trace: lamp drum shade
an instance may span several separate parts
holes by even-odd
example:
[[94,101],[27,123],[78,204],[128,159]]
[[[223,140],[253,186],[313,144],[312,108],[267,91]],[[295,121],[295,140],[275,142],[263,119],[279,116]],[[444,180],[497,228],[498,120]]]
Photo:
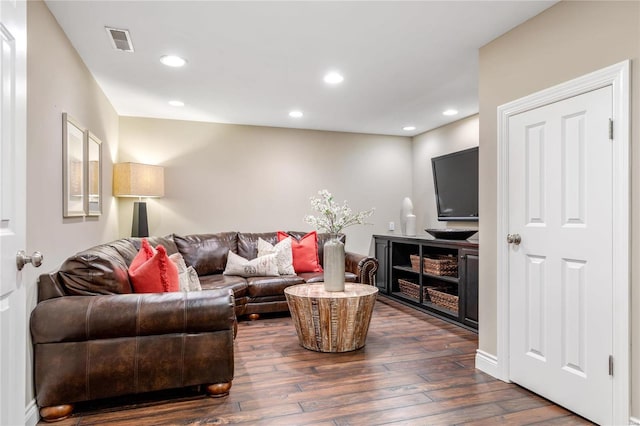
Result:
[[160,166],[150,165],[135,163],[120,163],[114,164],[113,181],[113,195],[119,197],[160,197],[164,196],[164,168]]

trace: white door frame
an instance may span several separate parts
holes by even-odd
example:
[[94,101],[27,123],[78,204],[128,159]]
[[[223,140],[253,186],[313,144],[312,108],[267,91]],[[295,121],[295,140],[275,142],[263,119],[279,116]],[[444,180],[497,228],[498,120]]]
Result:
[[509,246],[506,242],[506,235],[510,232],[508,217],[509,198],[508,187],[509,156],[508,147],[508,123],[511,116],[607,86],[612,86],[613,98],[613,195],[613,307],[613,355],[615,363],[613,381],[613,424],[628,424],[630,420],[630,298],[630,164],[630,76],[630,61],[627,60],[562,84],[541,91],[498,107],[497,139],[498,157],[497,184],[497,211],[498,215],[497,238],[497,359],[496,372],[501,380],[510,381],[509,362]]

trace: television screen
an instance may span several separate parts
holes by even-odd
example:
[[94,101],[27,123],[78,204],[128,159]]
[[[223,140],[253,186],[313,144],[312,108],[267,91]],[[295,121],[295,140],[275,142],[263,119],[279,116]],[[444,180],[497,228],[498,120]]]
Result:
[[478,221],[478,147],[436,157],[431,158],[438,217],[438,221]]

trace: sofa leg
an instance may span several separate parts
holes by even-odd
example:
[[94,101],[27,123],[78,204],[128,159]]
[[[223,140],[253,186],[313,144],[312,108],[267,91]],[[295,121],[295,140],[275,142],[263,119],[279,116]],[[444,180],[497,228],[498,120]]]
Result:
[[71,414],[73,410],[73,405],[69,404],[62,404],[62,405],[43,407],[39,410],[41,416],[44,421],[49,422],[54,422],[62,420],[68,418]]
[[261,316],[257,313],[251,313],[253,314],[249,314],[248,317],[250,320],[255,321],[253,320],[258,320],[260,317]]
[[232,384],[232,382],[230,381],[226,383],[221,383],[206,385],[206,391],[209,396],[215,398],[223,397],[228,395]]

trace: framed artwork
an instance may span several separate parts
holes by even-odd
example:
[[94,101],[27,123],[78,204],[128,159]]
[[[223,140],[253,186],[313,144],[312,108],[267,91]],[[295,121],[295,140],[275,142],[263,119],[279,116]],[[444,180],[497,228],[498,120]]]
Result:
[[63,217],[76,217],[85,215],[85,169],[84,165],[85,153],[85,141],[84,130],[77,121],[70,117],[67,113],[63,113],[63,121],[62,125],[63,133]]
[[102,143],[94,134],[89,131],[85,131],[85,135],[86,143],[85,147],[86,163],[85,161],[86,175],[85,212],[86,216],[98,216],[102,214],[102,159]]

